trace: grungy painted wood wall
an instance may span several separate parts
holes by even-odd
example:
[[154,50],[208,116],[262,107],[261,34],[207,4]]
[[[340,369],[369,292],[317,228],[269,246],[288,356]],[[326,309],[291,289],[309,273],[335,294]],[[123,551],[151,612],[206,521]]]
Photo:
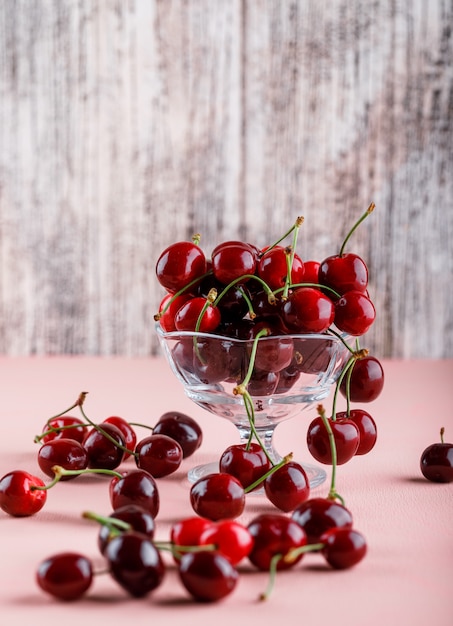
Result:
[[262,246],[271,242],[288,229],[299,214],[305,216],[297,250],[304,260],[319,259],[337,252],[345,233],[372,200],[377,208],[352,237],[348,249],[362,255],[370,268],[370,292],[379,314],[366,339],[365,346],[382,357],[453,357],[453,1],[445,0],[1,0],[0,5],[0,353],[15,355],[52,354],[149,355],[158,348],[152,322],[162,294],[154,275],[154,264],[163,247],[200,231],[206,253],[222,240],[242,238]]

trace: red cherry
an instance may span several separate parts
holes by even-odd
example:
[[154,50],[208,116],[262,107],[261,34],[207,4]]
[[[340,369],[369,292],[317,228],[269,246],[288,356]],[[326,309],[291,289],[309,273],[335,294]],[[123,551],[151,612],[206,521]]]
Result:
[[234,477],[226,473],[213,473],[199,478],[192,486],[190,490],[190,502],[194,511],[200,516],[214,521],[226,519],[233,519],[242,514],[245,506],[245,494],[244,489],[239,481]]
[[194,297],[187,301],[182,306],[177,312],[175,318],[175,326],[178,331],[195,331],[200,315],[202,314],[201,320],[197,331],[208,333],[215,331],[219,325],[221,320],[220,310],[217,307],[209,305],[203,313],[203,309],[206,304],[206,299],[202,297]]
[[443,438],[444,430],[442,427],[441,432],[441,441],[430,445],[423,451],[420,461],[420,468],[424,477],[433,482],[442,483],[446,483],[453,482],[453,444],[444,442]]
[[160,303],[158,320],[162,328],[165,332],[172,332],[176,330],[175,321],[175,317],[177,312],[186,302],[193,297],[189,294],[183,294],[176,296],[170,293],[165,296]]
[[319,271],[320,263],[317,261],[304,261],[304,269],[303,280],[299,282],[310,283],[319,283]]
[[266,372],[278,372],[289,366],[292,362],[294,350],[294,344],[292,338],[288,336],[279,336],[277,337],[269,336],[259,339],[256,351],[255,360],[255,365],[256,369]]
[[124,458],[130,457],[136,446],[137,438],[135,431],[131,425],[124,418],[117,416],[110,416],[104,420],[103,424],[112,424],[119,429],[123,436],[125,448],[131,451],[131,453],[125,453]]
[[109,495],[112,508],[115,510],[124,506],[132,504],[140,506],[149,512],[155,518],[159,512],[160,504],[160,498],[157,484],[153,476],[148,472],[141,469],[129,470],[123,473],[121,478],[115,476],[111,479],[109,487]]
[[40,489],[34,489],[34,487],[44,487],[44,482],[38,477],[34,476],[28,472],[21,470],[13,470],[3,476],[0,480],[0,508],[8,514],[17,517],[24,517],[33,515],[40,511],[46,502],[47,496],[47,491]]
[[123,436],[120,430],[113,424],[104,424],[99,428],[111,438],[107,437],[96,428],[89,430],[85,437],[83,444],[88,456],[88,468],[114,469],[118,467],[124,458],[124,451],[122,448],[125,444]]
[[[149,511],[135,504],[129,504],[116,509],[108,516],[114,520],[120,520],[130,525],[130,529],[141,533],[153,540],[155,531],[155,523],[154,518]],[[112,531],[111,527],[107,524],[103,523],[100,528],[98,536],[98,548],[103,555],[109,542],[115,535]],[[116,532],[128,532],[118,527]]]
[[285,324],[290,331],[301,333],[321,333],[328,329],[334,320],[334,306],[332,301],[317,288],[307,287],[301,287],[292,292],[282,307],[282,317]]
[[338,501],[327,498],[318,497],[310,499],[298,506],[293,512],[291,518],[303,528],[307,536],[308,543],[318,543],[322,535],[328,530],[334,528],[352,528],[353,524],[353,520],[351,512],[343,505]]
[[191,417],[183,413],[176,411],[170,411],[163,414],[155,425],[153,430],[153,434],[163,434],[173,438],[180,444],[183,454],[183,458],[189,457],[201,446],[203,438],[202,431],[197,421]]
[[291,568],[302,559],[304,553],[300,553],[295,559],[285,561],[284,558],[292,549],[306,545],[307,541],[306,533],[300,525],[292,519],[287,517],[283,514],[264,513],[254,518],[248,526],[248,529],[253,538],[253,546],[251,551],[248,556],[251,563],[261,570],[269,570],[273,557],[280,554],[281,556],[277,563],[277,570],[283,570]]
[[218,552],[224,556],[234,565],[236,565],[249,554],[253,544],[253,539],[249,531],[245,526],[234,520],[224,520],[211,525],[204,530],[200,537],[200,545],[214,544]]
[[328,531],[321,536],[320,541],[325,544],[321,551],[327,562],[335,569],[346,569],[352,567],[362,560],[366,554],[367,550],[367,545],[364,536],[359,532],[350,528],[335,528]]
[[[378,359],[372,356],[367,356],[355,361],[350,378],[350,401],[365,403],[374,401],[380,394],[384,385],[384,371],[382,366]],[[346,385],[349,374],[345,374],[340,386],[340,391],[344,397],[347,397]]]
[[343,419],[348,418],[354,422],[358,428],[360,437],[360,441],[359,446],[356,452],[356,455],[362,455],[366,454],[373,449],[377,439],[377,429],[375,421],[369,413],[362,409],[354,409],[349,411],[349,416],[346,411],[337,413],[336,415],[337,419]]
[[184,288],[191,282],[202,276],[207,271],[207,265],[205,256],[203,251],[199,246],[192,242],[186,241],[182,241],[171,244],[161,254],[156,264],[156,275],[159,282],[166,290],[172,293],[176,292]]
[[183,452],[179,443],[173,438],[163,434],[153,434],[139,441],[136,447],[135,452],[135,458],[137,467],[146,471],[156,478],[164,477],[173,473],[180,467],[183,456]]
[[238,480],[245,489],[257,481],[270,469],[271,465],[269,460],[262,448],[256,441],[249,444],[235,444],[227,448],[222,454],[220,458],[219,465],[220,472],[231,474]]
[[293,511],[298,506],[309,498],[310,492],[310,487],[308,478],[306,472],[300,464],[293,461],[289,461],[273,472],[264,480],[264,489],[267,497],[276,507],[285,512]]
[[189,546],[197,546],[202,544],[201,538],[205,530],[209,529],[213,525],[212,521],[198,516],[181,519],[173,524],[170,531],[170,537],[177,560],[185,552],[176,550],[178,546],[184,547]]
[[329,256],[320,264],[318,278],[320,284],[331,288],[341,295],[348,291],[355,290],[363,292],[367,289],[368,281],[368,269],[366,264],[361,257],[352,253],[344,253],[346,254]]
[[[288,254],[283,246],[276,246],[268,251],[264,251],[258,262],[257,269],[258,275],[264,280],[271,290],[276,290],[285,286],[287,279],[287,260]],[[291,271],[291,284],[301,283],[304,275],[304,264],[297,253],[294,256]]]
[[[211,255],[212,267],[215,278],[222,284],[227,285],[239,278],[245,275],[251,275],[255,274],[257,254],[256,250],[249,244],[239,241],[229,241],[220,244],[214,248]],[[248,282],[245,278],[243,282]]]
[[360,336],[366,333],[374,322],[376,314],[374,305],[370,299],[363,293],[359,291],[348,291],[340,298],[335,303],[335,316],[334,321],[338,329],[352,336]]
[[80,418],[67,415],[64,416],[56,417],[49,420],[43,427],[42,433],[48,433],[38,439],[44,443],[46,443],[54,439],[61,438],[67,438],[76,440],[82,443],[86,435],[87,425]]
[[180,560],[178,570],[180,579],[186,589],[193,598],[201,602],[215,602],[220,600],[227,596],[235,589],[239,576],[237,571],[227,558],[216,552],[212,551],[202,551],[184,554]]
[[[73,439],[57,438],[43,444],[38,452],[37,458],[39,467],[44,473],[53,478],[55,474],[52,468],[56,465],[60,466],[67,470],[82,470],[86,468],[88,464],[88,456],[86,451],[82,444]],[[60,480],[68,480],[76,477],[76,475],[62,475]]]
[[[360,439],[359,430],[355,423],[349,419],[336,419],[328,418],[328,422],[333,433],[336,448],[337,460],[338,465],[346,463],[355,455],[359,445]],[[321,417],[320,416],[313,419],[308,428],[307,435],[307,445],[310,452],[317,461],[326,464],[332,464],[332,454],[328,432]]]
[[80,554],[71,552],[64,552],[49,557],[42,561],[38,567],[36,575],[36,581],[40,588],[47,593],[61,600],[68,601],[73,601],[78,599],[83,596],[90,587],[93,579],[93,567],[91,561],[86,557]]

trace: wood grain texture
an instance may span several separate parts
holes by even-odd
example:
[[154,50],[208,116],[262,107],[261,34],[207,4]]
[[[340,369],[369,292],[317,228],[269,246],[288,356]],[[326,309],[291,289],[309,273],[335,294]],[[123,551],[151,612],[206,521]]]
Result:
[[0,4],[0,352],[6,354],[53,354],[148,355],[158,349],[152,321],[162,294],[154,276],[154,264],[161,250],[172,241],[200,232],[206,253],[220,240],[243,238],[263,246],[281,234],[302,214],[305,218],[297,249],[304,259],[321,259],[338,251],[346,231],[372,200],[377,208],[354,235],[348,246],[366,259],[370,269],[370,291],[379,315],[365,340],[367,347],[383,357],[451,357],[453,353],[453,5],[451,0],[101,0],[3,0]]

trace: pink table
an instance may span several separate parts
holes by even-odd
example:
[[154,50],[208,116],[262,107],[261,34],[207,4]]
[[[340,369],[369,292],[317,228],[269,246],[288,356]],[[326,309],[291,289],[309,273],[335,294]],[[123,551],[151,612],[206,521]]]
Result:
[[[43,594],[35,584],[35,567],[45,556],[68,549],[81,551],[101,563],[96,547],[97,525],[81,518],[82,510],[110,513],[106,478],[90,476],[59,484],[49,492],[46,507],[33,518],[10,518],[0,510],[0,591],[1,623],[10,626],[32,624],[95,624],[102,619],[104,624],[196,624],[227,623],[268,624],[294,618],[305,626],[332,624],[353,626],[372,625],[449,626],[453,623],[453,484],[440,485],[428,482],[419,473],[419,458],[423,449],[438,438],[439,428],[445,426],[447,440],[453,439],[453,416],[452,405],[453,361],[384,361],[387,383],[381,397],[368,408],[378,423],[380,437],[374,451],[339,468],[337,486],[354,516],[355,526],[365,534],[369,548],[366,558],[353,569],[336,573],[325,566],[319,554],[307,555],[296,569],[279,574],[273,594],[264,604],[256,600],[267,584],[267,574],[256,572],[245,563],[237,590],[220,604],[202,605],[191,602],[171,568],[162,586],[145,600],[130,599],[107,575],[97,576],[86,599],[70,604],[60,603]],[[157,539],[167,539],[171,522],[192,513],[188,498],[187,469],[194,464],[215,460],[226,446],[238,440],[232,424],[206,413],[188,400],[163,359],[51,358],[0,358],[1,402],[0,475],[18,468],[40,473],[36,461],[37,445],[32,442],[48,417],[71,405],[81,391],[89,391],[84,409],[95,422],[115,413],[133,421],[152,425],[165,410],[182,410],[199,419],[204,432],[204,446],[173,476],[159,480],[162,505],[157,521]],[[305,431],[312,412],[280,425],[276,433],[278,449],[311,461],[305,445]],[[271,508],[261,496],[250,496],[242,521]],[[326,484],[313,491],[315,495],[327,495]]]

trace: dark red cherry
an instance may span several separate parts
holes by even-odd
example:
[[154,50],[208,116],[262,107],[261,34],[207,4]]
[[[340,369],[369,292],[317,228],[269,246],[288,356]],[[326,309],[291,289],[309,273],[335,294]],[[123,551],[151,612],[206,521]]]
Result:
[[161,254],[156,264],[156,275],[159,282],[166,290],[172,293],[176,292],[184,288],[191,282],[202,276],[207,271],[207,265],[205,255],[203,251],[199,246],[192,242],[186,241],[181,241],[172,244],[165,249]]
[[332,528],[321,536],[320,541],[325,544],[321,551],[327,562],[335,569],[347,569],[352,567],[361,561],[367,553],[367,544],[363,535],[359,532],[351,528]]
[[334,528],[352,528],[353,524],[353,520],[351,512],[343,505],[338,501],[327,498],[316,497],[308,500],[297,507],[293,512],[291,516],[293,520],[299,524],[304,530],[307,536],[308,543],[318,543],[322,535],[328,530]]
[[[384,384],[384,371],[382,366],[378,359],[372,356],[366,356],[366,357],[356,360],[353,366],[350,379],[350,402],[356,402],[365,403],[374,401],[381,394]],[[340,386],[340,391],[344,397],[347,397],[346,384],[347,386],[348,373],[344,377]]]
[[235,444],[228,447],[222,454],[219,461],[219,468],[220,472],[227,473],[235,477],[245,489],[261,478],[271,468],[271,463],[260,445],[254,441],[249,444]]
[[334,306],[332,300],[322,293],[319,289],[310,287],[301,287],[292,292],[282,307],[282,318],[286,326],[291,332],[302,333],[321,333],[328,329],[334,320]]
[[441,432],[441,441],[430,445],[423,451],[420,461],[420,468],[424,477],[433,482],[442,483],[446,483],[453,482],[453,444],[444,442],[443,438],[444,430],[442,427]]
[[133,597],[143,597],[153,591],[162,583],[165,573],[165,566],[159,551],[148,536],[135,531],[130,531],[116,536],[109,541],[104,554],[112,577]]
[[111,506],[115,510],[126,505],[134,504],[140,506],[149,512],[155,518],[159,512],[160,502],[160,497],[156,481],[150,473],[141,469],[129,470],[123,473],[121,478],[113,477],[110,482],[109,491]]
[[[233,281],[246,275],[251,275],[255,274],[257,254],[256,250],[249,244],[239,241],[228,241],[220,244],[214,248],[211,255],[212,267],[215,278],[222,284],[227,285]],[[245,278],[243,282],[248,282]]]
[[[53,478],[55,474],[52,468],[56,465],[60,466],[67,470],[82,470],[86,468],[88,464],[88,455],[83,445],[74,439],[56,438],[42,445],[38,452],[37,458],[39,466],[44,473]],[[62,475],[60,480],[68,480],[77,476],[75,475]]]
[[42,432],[45,435],[40,437],[40,441],[43,443],[59,438],[68,438],[76,440],[82,443],[86,435],[87,429],[87,425],[80,418],[67,415],[62,416],[50,419],[44,426]]
[[264,488],[267,498],[279,509],[285,512],[293,511],[298,506],[309,498],[310,492],[310,484],[306,473],[302,466],[298,463],[293,461],[289,461],[270,474],[264,481]]
[[[353,421],[349,419],[336,419],[328,418],[328,422],[333,433],[335,444],[338,465],[346,463],[356,454],[360,441],[359,429]],[[328,432],[321,417],[315,417],[309,425],[307,432],[307,445],[310,452],[317,461],[324,464],[332,464],[332,454]]]
[[273,557],[280,554],[282,558],[278,560],[277,567],[278,570],[289,569],[302,559],[303,553],[301,553],[294,559],[285,561],[284,558],[292,549],[301,547],[307,543],[307,539],[306,534],[302,527],[290,518],[283,514],[275,513],[264,513],[254,518],[247,527],[253,539],[253,546],[248,556],[251,563],[261,570],[269,570]]
[[235,588],[239,578],[239,574],[229,560],[217,552],[211,551],[201,551],[186,554],[181,557],[178,570],[180,579],[185,588],[194,599],[201,602],[216,602],[228,596]]
[[235,518],[242,514],[245,506],[245,494],[244,489],[239,481],[233,476],[229,474],[220,472],[221,473],[213,473],[198,479],[192,486],[190,490],[190,502],[194,511],[200,516],[214,521]]
[[39,564],[36,574],[36,580],[38,585],[43,591],[60,600],[69,601],[73,601],[78,599],[83,596],[90,587],[93,579],[93,567],[91,561],[86,557],[78,553],[70,552],[64,552],[48,557]]
[[[122,433],[115,425],[105,423],[98,427],[103,430],[102,434],[97,428],[92,428],[86,435],[83,444],[88,456],[88,468],[114,469],[118,467],[124,458],[124,452],[123,448],[125,443]],[[103,433],[107,433],[108,437]]]
[[[116,509],[111,513],[109,517],[126,523],[130,525],[130,529],[142,533],[152,540],[155,533],[155,523],[154,518],[149,511],[135,504],[129,504]],[[107,524],[102,524],[99,531],[98,538],[98,546],[101,553],[103,554],[110,540],[119,533],[128,531],[123,530],[118,526],[114,526],[115,530],[113,532],[111,527]]]
[[[259,260],[257,267],[257,272],[260,278],[262,278],[273,291],[278,289],[284,287],[287,281],[287,258],[290,252],[281,246],[276,246],[268,251],[264,251]],[[295,252],[291,269],[290,282],[292,284],[301,283],[304,275],[304,265],[299,255]]]
[[206,299],[202,297],[194,297],[183,304],[176,314],[175,319],[175,326],[178,331],[195,331],[196,329],[200,332],[210,333],[215,331],[221,320],[220,310],[216,306],[208,305],[205,311]]
[[3,476],[0,480],[0,508],[9,515],[17,517],[24,517],[33,515],[40,511],[46,502],[47,496],[47,491],[40,489],[34,489],[34,487],[44,487],[44,482],[38,477],[34,476],[28,472],[21,470],[13,470]]
[[183,458],[189,457],[201,446],[203,438],[203,434],[200,426],[196,420],[186,414],[176,411],[170,411],[163,414],[159,419],[153,429],[153,434],[164,434],[176,440],[181,446],[183,454]]
[[376,316],[375,308],[372,302],[363,292],[357,291],[346,291],[335,303],[335,315],[334,322],[338,329],[352,336],[360,336],[365,334],[373,324]]
[[183,456],[183,452],[179,443],[173,438],[163,434],[153,434],[139,441],[136,447],[135,454],[135,460],[138,468],[145,470],[156,478],[164,477],[173,473],[180,467]]
[[259,370],[266,372],[278,372],[284,369],[290,365],[293,359],[294,347],[292,338],[288,336],[277,336],[279,337],[267,336],[258,340],[255,359],[255,367]]
[[215,336],[207,336],[198,336],[196,345],[193,355],[192,372],[199,380],[205,384],[214,384],[226,380],[235,379],[241,376],[243,363],[246,353],[246,348],[237,342],[229,340],[225,337]]
[[247,388],[251,396],[255,397],[272,395],[275,391],[278,385],[279,379],[279,372],[267,372],[254,369]]
[[131,451],[131,454],[125,452],[124,458],[130,457],[134,450],[136,445],[137,439],[136,433],[134,429],[127,420],[119,416],[110,416],[104,420],[103,424],[107,423],[115,426],[119,429],[123,436],[125,448]]
[[337,419],[344,419],[348,418],[354,422],[359,430],[360,440],[356,455],[364,455],[371,451],[376,443],[377,437],[377,429],[375,421],[369,413],[362,409],[352,409],[348,415],[347,411],[337,413],[336,415]]
[[333,289],[341,295],[348,291],[355,290],[363,292],[367,289],[368,281],[368,269],[366,264],[361,257],[352,253],[344,253],[346,254],[329,256],[321,262],[319,269],[318,277],[320,285],[325,285]]

